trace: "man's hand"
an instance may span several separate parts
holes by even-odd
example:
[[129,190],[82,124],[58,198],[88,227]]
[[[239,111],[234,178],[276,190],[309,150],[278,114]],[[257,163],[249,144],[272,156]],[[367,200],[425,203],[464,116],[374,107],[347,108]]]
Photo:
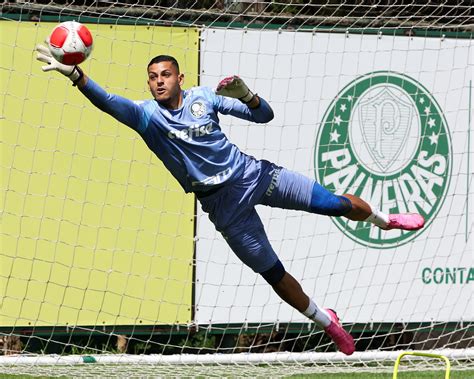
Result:
[[77,66],[73,66],[65,65],[59,62],[54,59],[46,46],[39,44],[36,47],[37,55],[36,59],[41,62],[48,64],[41,67],[44,72],[52,71],[54,70],[59,72],[69,78],[75,85],[82,79],[84,75],[81,69]]
[[231,76],[223,79],[218,85],[216,90],[216,94],[220,95],[239,99],[242,103],[249,104],[254,99],[254,95],[249,89],[242,79],[237,76]]

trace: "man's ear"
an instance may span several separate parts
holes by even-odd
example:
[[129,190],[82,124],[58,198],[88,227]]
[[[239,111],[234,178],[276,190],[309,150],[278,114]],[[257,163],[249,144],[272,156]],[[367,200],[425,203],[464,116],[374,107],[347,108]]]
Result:
[[184,75],[182,72],[181,74],[179,74],[178,78],[179,82],[179,84],[181,87],[184,83]]

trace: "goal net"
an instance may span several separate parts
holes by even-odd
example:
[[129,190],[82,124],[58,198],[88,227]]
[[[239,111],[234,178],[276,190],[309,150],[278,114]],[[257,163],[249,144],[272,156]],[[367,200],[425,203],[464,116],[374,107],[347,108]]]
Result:
[[[390,372],[398,355],[408,350],[446,356],[455,370],[474,370],[472,234],[473,217],[472,90],[474,21],[470,1],[401,2],[307,1],[79,1],[4,1],[0,21],[0,60],[2,139],[2,217],[0,267],[0,372],[12,374],[138,376],[152,375],[271,376],[337,371]],[[426,218],[426,227],[417,232],[381,231],[365,223],[264,207],[257,207],[272,245],[286,268],[318,304],[336,310],[356,343],[356,351],[350,358],[339,352],[320,329],[281,300],[263,279],[241,263],[215,229],[192,194],[186,194],[135,132],[98,110],[59,73],[43,73],[33,51],[60,21],[79,20],[90,28],[95,42],[91,57],[80,67],[107,91],[135,100],[150,99],[145,68],[152,57],[165,53],[176,57],[185,76],[185,88],[200,85],[214,88],[221,78],[236,74],[271,105],[276,117],[265,126],[222,115],[221,128],[243,152],[278,164],[313,178],[333,192],[357,194],[388,213],[417,212]],[[432,357],[406,356],[399,370],[438,370],[445,363]]]

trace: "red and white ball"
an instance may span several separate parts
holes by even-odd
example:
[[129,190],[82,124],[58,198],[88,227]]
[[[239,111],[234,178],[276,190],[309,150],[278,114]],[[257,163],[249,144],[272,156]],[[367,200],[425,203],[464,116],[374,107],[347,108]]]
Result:
[[76,65],[82,63],[91,53],[93,45],[93,38],[88,28],[80,23],[73,21],[68,21],[60,24],[54,28],[49,38],[49,49],[53,57],[58,61],[66,65]]

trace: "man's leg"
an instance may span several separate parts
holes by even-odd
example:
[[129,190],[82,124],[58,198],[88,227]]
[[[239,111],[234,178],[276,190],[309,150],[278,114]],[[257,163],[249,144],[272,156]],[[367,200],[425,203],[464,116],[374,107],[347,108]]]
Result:
[[[286,302],[315,322],[324,329],[326,333],[334,342],[340,351],[347,355],[351,355],[355,350],[354,340],[350,334],[342,328],[336,313],[332,310],[319,308],[314,301],[305,294],[300,284],[286,271],[281,280],[274,284],[272,286],[276,293]],[[265,277],[265,273],[261,274]]]
[[313,180],[302,175],[282,168],[279,172],[278,180],[273,180],[273,187],[271,191],[267,191],[263,197],[262,204],[285,209],[289,209],[302,210],[318,214],[336,217],[342,216],[357,221],[365,221],[373,224],[385,230],[395,229],[414,230],[421,229],[424,225],[424,218],[418,214],[393,214],[389,215],[385,214],[375,207],[369,204],[359,197],[349,194],[345,194],[341,196],[335,195]]
[[263,277],[272,287],[279,296],[287,303],[321,326],[336,344],[341,352],[349,355],[354,352],[354,343],[352,338],[341,326],[335,312],[319,308],[304,292],[301,286],[284,268],[271,246],[260,219],[254,208],[241,215],[241,221],[226,228],[222,233],[226,241],[237,256],[248,266]]
[[[395,228],[409,230],[415,230],[421,228],[424,224],[423,216],[416,214],[405,214],[387,215],[356,196],[349,194],[339,196],[332,193],[314,181],[302,175],[282,168],[278,173],[278,177],[272,179],[272,183],[262,198],[261,203],[265,205],[286,209],[301,210],[324,215],[336,217],[343,216],[355,221],[364,221],[369,222],[383,229],[391,229]],[[273,283],[265,277],[265,273],[261,273],[281,298],[311,319],[320,324],[342,352],[349,355],[354,351],[354,343],[352,337],[343,329],[335,312],[328,309],[320,309],[302,290],[298,282],[289,274],[285,272],[279,281]],[[321,317],[317,320],[312,315]]]
[[350,194],[345,194],[341,196],[350,200],[351,204],[351,210],[342,216],[354,221],[364,221],[369,222],[385,230],[395,229],[412,230],[417,230],[423,227],[425,220],[420,214],[385,214],[358,197]]

